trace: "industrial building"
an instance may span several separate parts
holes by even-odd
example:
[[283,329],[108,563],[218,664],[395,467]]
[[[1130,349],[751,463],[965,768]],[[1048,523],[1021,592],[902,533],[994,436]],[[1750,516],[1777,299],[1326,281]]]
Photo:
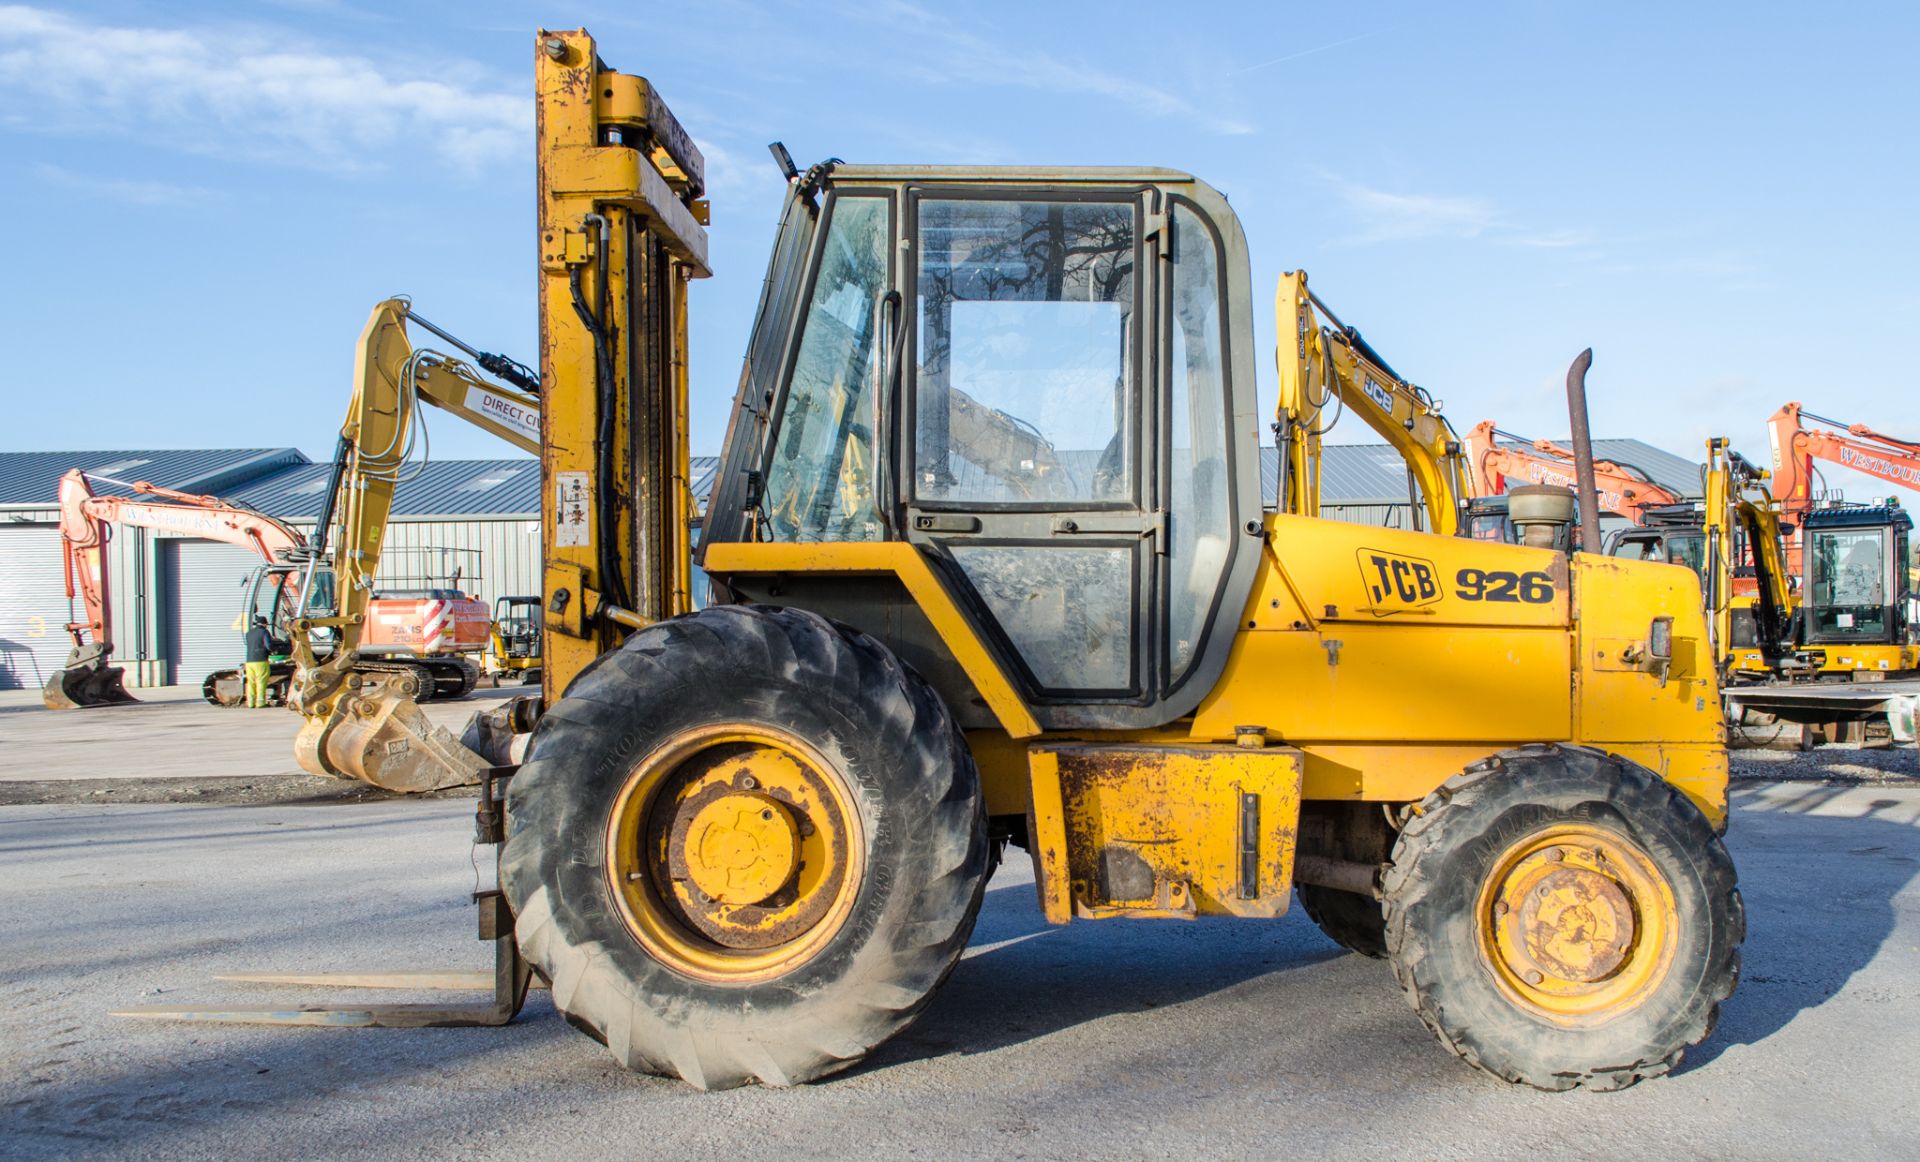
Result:
[[[36,688],[64,664],[70,643],[64,627],[72,616],[65,593],[57,524],[57,481],[71,467],[87,470],[102,494],[125,493],[135,480],[220,497],[270,514],[311,536],[330,468],[293,448],[0,453],[0,689]],[[540,593],[539,471],[536,460],[516,459],[431,461],[398,486],[382,562],[381,581],[395,587],[458,577],[459,585],[491,605],[498,596]],[[113,529],[110,587],[115,653],[130,686],[197,684],[210,672],[238,664],[243,586],[259,558],[236,546],[144,529]],[[1328,445],[1322,459],[1322,514],[1331,518],[1391,527],[1411,527],[1405,464],[1387,445]],[[1636,440],[1596,440],[1595,455],[1634,465],[1679,495],[1699,494],[1699,465]],[[704,501],[717,466],[715,457],[695,457],[694,493]],[[1276,494],[1279,464],[1273,448],[1261,450],[1265,496]]]

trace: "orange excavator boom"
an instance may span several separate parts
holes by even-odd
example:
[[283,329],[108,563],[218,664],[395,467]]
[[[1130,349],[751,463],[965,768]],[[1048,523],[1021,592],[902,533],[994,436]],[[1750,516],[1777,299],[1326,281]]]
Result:
[[[1483,421],[1470,431],[1465,440],[1470,480],[1475,496],[1501,495],[1510,482],[1576,487],[1574,451],[1544,439],[1530,440],[1499,430],[1492,421]],[[1650,479],[1645,472],[1628,465],[1596,458],[1594,467],[1600,507],[1626,517],[1636,524],[1644,523],[1646,509],[1685,502],[1684,498]]]
[[[1863,424],[1848,424],[1806,412],[1798,402],[1789,402],[1774,413],[1768,423],[1773,462],[1772,491],[1787,515],[1798,521],[1813,505],[1814,458],[1858,471],[1901,487],[1920,490],[1920,444],[1890,436]],[[1807,419],[1826,427],[1807,427]]]

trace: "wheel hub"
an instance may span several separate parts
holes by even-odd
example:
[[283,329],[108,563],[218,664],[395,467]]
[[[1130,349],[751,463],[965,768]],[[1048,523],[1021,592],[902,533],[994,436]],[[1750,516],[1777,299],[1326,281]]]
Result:
[[737,724],[700,728],[678,737],[642,759],[617,798],[608,829],[608,871],[629,929],[652,954],[688,975],[731,981],[765,978],[817,951],[843,922],[857,890],[864,853],[857,812],[844,780],[805,741],[771,728]]
[[1550,827],[1512,845],[1494,864],[1480,894],[1479,936],[1482,955],[1503,989],[1519,1003],[1557,1022],[1588,1023],[1605,1020],[1638,1004],[1658,985],[1673,957],[1678,920],[1671,887],[1639,845],[1607,828],[1582,823]]
[[1541,876],[1535,889],[1525,893],[1514,924],[1521,937],[1515,947],[1522,973],[1537,971],[1578,983],[1593,983],[1613,973],[1624,960],[1635,930],[1630,902],[1616,883],[1589,869],[1564,865]]
[[674,836],[681,841],[688,877],[708,898],[730,905],[760,904],[785,885],[797,869],[800,837],[796,821],[785,806],[772,796],[755,791],[724,794],[696,810],[684,832],[676,827]]

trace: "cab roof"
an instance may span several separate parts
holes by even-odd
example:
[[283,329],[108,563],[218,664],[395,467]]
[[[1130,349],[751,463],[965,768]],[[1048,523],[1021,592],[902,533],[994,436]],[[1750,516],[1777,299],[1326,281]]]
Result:
[[837,183],[868,182],[1019,182],[1077,184],[1180,184],[1197,182],[1195,176],[1184,171],[1154,167],[1113,167],[1001,166],[836,164],[831,171],[830,181]]

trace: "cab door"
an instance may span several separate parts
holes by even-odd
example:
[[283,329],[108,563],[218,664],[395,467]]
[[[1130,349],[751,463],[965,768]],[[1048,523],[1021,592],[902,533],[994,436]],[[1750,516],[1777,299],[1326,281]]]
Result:
[[1006,655],[1015,661],[1035,702],[1143,701],[1153,685],[1156,637],[1147,627],[1157,600],[1156,550],[1165,530],[1154,503],[1155,416],[1150,392],[1148,304],[1141,229],[1151,193],[1138,188],[1087,191],[914,188],[907,199],[905,297],[911,328],[910,385],[901,441],[905,448],[898,492],[907,539],[930,549]]

